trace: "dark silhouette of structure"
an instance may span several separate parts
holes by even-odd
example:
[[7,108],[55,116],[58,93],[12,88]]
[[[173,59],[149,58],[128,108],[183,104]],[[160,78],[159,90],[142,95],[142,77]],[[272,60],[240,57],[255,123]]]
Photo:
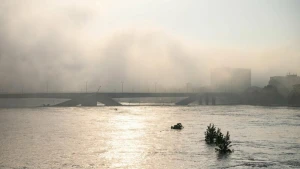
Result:
[[290,92],[294,89],[293,86],[299,84],[300,84],[300,77],[295,74],[291,74],[289,73],[285,76],[276,76],[270,77],[269,84],[270,85],[275,86],[280,94],[286,98],[288,97]]
[[267,106],[278,105],[282,106],[287,105],[287,100],[280,94],[275,86],[271,85],[268,85],[263,88],[254,87],[250,88],[244,92],[243,96],[242,94],[243,99],[242,99],[245,104],[256,105],[262,105]]
[[291,106],[295,106],[300,107],[300,84],[295,85],[293,86],[293,90],[289,93],[287,100],[288,100],[288,105]]
[[210,104],[215,105],[217,97],[226,97],[230,99],[235,99],[239,100],[241,99],[240,95],[236,94],[228,93],[216,93],[212,92],[200,93],[101,93],[95,92],[97,93],[12,93],[0,94],[0,98],[46,98],[65,99],[69,99],[69,100],[52,106],[68,107],[73,106],[81,105],[82,106],[97,106],[97,102],[100,102],[107,106],[121,106],[121,104],[113,99],[118,98],[139,98],[162,97],[184,97],[186,98],[174,104],[179,105],[187,105],[193,102],[197,101],[202,104],[204,98],[206,105]]

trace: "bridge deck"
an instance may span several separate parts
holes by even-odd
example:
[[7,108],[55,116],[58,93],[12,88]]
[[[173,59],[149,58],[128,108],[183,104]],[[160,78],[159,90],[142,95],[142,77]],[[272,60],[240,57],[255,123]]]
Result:
[[199,96],[203,95],[203,96],[207,95],[212,96],[237,96],[237,94],[227,93],[215,93],[211,92],[203,93],[117,93],[109,92],[105,93],[104,92],[100,93],[4,93],[0,94],[0,98],[49,98],[68,99],[72,99],[89,95],[93,95],[100,98],[104,97],[115,98],[129,98],[150,97],[193,97],[198,95]]
[[44,98],[65,99],[69,100],[53,106],[76,106],[80,104],[83,106],[97,106],[97,102],[100,102],[108,106],[117,106],[122,105],[113,99],[115,98],[129,98],[164,97],[186,97],[183,100],[176,103],[178,105],[187,105],[197,100],[202,102],[203,97],[208,100],[210,96],[214,101],[216,96],[222,96],[234,98],[234,97],[238,99],[239,95],[230,93],[105,93],[100,93],[4,93],[0,94],[0,98],[4,98],[6,99],[13,98],[17,99],[26,98]]

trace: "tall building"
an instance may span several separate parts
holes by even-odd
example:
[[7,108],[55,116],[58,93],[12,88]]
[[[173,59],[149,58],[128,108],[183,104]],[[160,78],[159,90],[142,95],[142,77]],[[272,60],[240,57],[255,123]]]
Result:
[[300,77],[295,74],[290,74],[290,73],[285,76],[276,76],[270,77],[269,84],[270,85],[275,86],[280,94],[285,97],[287,97],[290,91],[291,92],[293,90],[293,86],[299,84],[300,84]]
[[213,91],[218,92],[219,92],[240,93],[245,91],[247,88],[251,87],[251,70],[249,69],[235,68],[218,68],[211,71],[211,84]]

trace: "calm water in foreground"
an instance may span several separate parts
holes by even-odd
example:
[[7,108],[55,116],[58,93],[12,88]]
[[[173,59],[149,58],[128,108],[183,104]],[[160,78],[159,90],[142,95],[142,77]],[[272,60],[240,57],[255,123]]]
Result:
[[[118,107],[116,111],[114,107],[94,107],[52,108],[0,109],[0,168],[89,168],[147,168],[151,169],[162,168],[257,168],[263,167],[274,168],[300,168],[300,108],[272,107],[234,106],[195,106],[187,107],[165,106],[129,106],[127,107]],[[220,156],[214,151],[214,147],[206,145],[204,141],[204,132],[209,123],[213,123],[224,132],[229,131],[235,152],[227,156]],[[180,121],[186,127],[180,131],[171,130],[170,126]]]

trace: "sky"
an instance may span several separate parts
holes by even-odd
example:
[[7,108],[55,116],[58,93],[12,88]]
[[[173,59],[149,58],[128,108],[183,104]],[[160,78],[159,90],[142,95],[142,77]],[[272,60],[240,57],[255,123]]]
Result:
[[184,88],[188,82],[195,87],[206,86],[210,85],[210,73],[212,69],[220,67],[249,68],[252,72],[252,85],[263,87],[267,84],[270,76],[285,75],[289,72],[300,74],[300,0],[213,0],[209,1],[199,0],[126,0],[67,0],[63,1],[57,0],[50,1],[42,0],[0,0],[0,91],[9,92],[18,92],[22,90],[30,92],[45,92],[47,83],[49,91],[83,91],[87,82],[89,91],[96,91],[100,85],[102,91],[120,91],[122,80],[126,91],[149,91],[153,90],[155,83],[161,91]]

